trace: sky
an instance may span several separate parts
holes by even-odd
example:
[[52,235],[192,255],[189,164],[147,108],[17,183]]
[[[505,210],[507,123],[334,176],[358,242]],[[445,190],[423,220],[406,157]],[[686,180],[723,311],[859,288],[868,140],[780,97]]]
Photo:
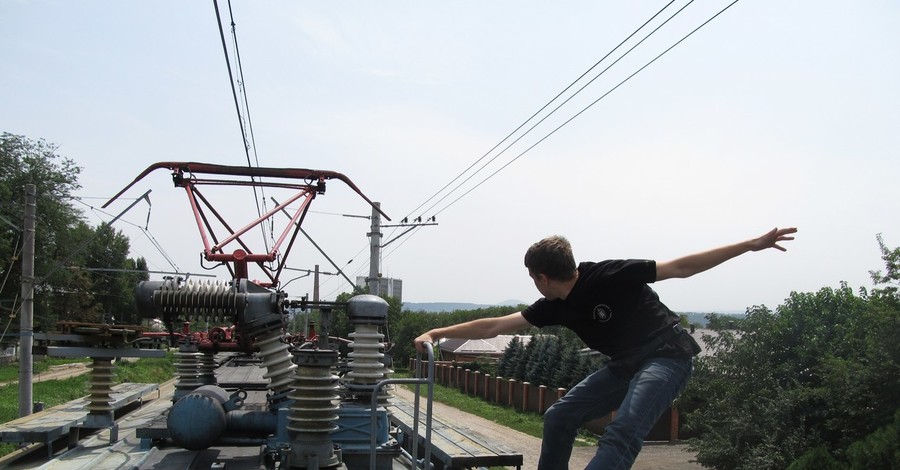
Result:
[[[236,76],[238,57],[247,104],[240,115],[252,132],[251,164],[265,167],[328,170],[346,175],[397,224],[405,217],[437,220],[401,236],[398,227],[384,227],[381,275],[402,279],[404,302],[530,303],[540,297],[522,263],[527,246],[548,235],[564,235],[572,242],[578,262],[627,257],[666,260],[762,235],[773,227],[798,227],[796,240],[783,244],[789,250],[748,253],[695,277],[653,284],[665,303],[675,311],[741,311],[753,305],[780,306],[791,292],[813,292],[845,282],[854,288],[872,287],[868,271],[882,269],[877,234],[891,247],[900,247],[898,130],[900,126],[900,3],[889,1],[792,1],[598,2],[594,1],[314,2],[218,0],[229,62]],[[140,202],[113,225],[131,239],[132,255],[146,258],[151,270],[191,273],[199,281],[227,282],[228,271],[201,262],[202,242],[183,190],[174,187],[166,169],[151,173],[103,211],[99,207],[154,162],[196,162],[248,166],[213,1],[0,1],[0,131],[47,141],[82,167],[75,204],[93,225],[108,221],[149,190],[150,204]],[[302,228],[351,279],[369,273],[368,221],[372,209],[345,184],[333,179],[312,204]],[[294,269],[321,269],[320,296],[326,300],[351,289],[328,259],[301,235],[286,263]],[[256,217],[253,192],[240,187],[208,190],[214,205],[237,228]],[[290,299],[313,293],[312,275],[286,270],[281,279]],[[262,233],[250,239],[264,251]]]

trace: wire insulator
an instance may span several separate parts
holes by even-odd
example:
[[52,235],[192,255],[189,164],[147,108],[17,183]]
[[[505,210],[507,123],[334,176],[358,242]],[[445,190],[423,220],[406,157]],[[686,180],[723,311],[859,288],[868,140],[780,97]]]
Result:
[[332,374],[332,367],[337,363],[338,351],[328,350],[299,349],[293,352],[297,365],[293,390],[287,397],[294,402],[290,407],[287,428],[291,443],[290,468],[310,468],[310,462],[322,468],[330,468],[341,464],[339,457],[335,455],[330,433],[338,429],[336,422],[338,418],[338,377]]

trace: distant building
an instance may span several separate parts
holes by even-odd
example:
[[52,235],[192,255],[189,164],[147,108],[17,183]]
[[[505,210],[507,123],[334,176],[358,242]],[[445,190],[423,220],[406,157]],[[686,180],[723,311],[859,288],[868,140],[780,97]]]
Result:
[[[714,353],[709,348],[703,338],[704,335],[712,338],[713,339],[717,338],[719,334],[716,330],[701,328],[693,328],[688,331],[702,349],[698,356],[710,356]],[[739,332],[737,336],[741,336]]]
[[[371,292],[369,293],[383,297],[393,297],[399,299],[402,303],[402,280],[393,278],[378,278],[377,283],[377,292]],[[358,276],[356,279],[356,285],[361,287],[364,286],[369,287],[368,278],[364,276]]]
[[523,344],[527,344],[531,341],[532,337],[528,335],[498,335],[497,337],[486,339],[445,339],[438,344],[442,360],[448,361],[467,362],[483,361],[497,362],[503,354],[508,345],[514,338],[518,337]]

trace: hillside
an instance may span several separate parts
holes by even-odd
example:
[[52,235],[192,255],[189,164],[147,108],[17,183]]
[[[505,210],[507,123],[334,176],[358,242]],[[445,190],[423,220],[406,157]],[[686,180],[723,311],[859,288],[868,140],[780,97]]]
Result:
[[[505,306],[528,305],[524,302],[513,300],[509,300],[496,304],[483,304],[459,302],[403,302],[403,310],[417,312],[421,311],[429,313],[451,312],[461,310],[473,310],[498,306]],[[733,312],[674,312],[677,314],[687,316],[689,324],[701,326],[706,326],[707,323],[706,316],[712,313],[719,315],[730,315],[743,316],[745,312]]]
[[460,310],[474,310],[482,308],[486,308],[500,306],[514,306],[526,303],[516,300],[509,300],[494,304],[482,304],[458,302],[403,302],[403,310],[416,311],[422,311],[430,313],[449,312]]

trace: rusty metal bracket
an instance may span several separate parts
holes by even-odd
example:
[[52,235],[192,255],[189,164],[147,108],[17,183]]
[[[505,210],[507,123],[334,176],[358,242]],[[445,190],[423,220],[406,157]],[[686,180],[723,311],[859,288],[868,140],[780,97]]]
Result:
[[[332,171],[290,168],[245,167],[193,162],[159,162],[150,166],[102,206],[104,209],[148,174],[158,169],[171,170],[174,186],[184,188],[193,212],[204,246],[203,256],[208,261],[225,262],[235,279],[248,278],[247,263],[256,263],[269,278],[269,282],[259,284],[265,287],[278,287],[278,278],[312,201],[317,195],[325,192],[327,180],[336,179],[345,183],[388,220],[388,216],[375,204],[345,175]],[[198,189],[200,185],[270,187],[294,190],[295,194],[238,230],[234,230]],[[284,211],[287,206],[299,201],[301,206],[291,214],[291,223],[287,225],[270,251],[263,253],[253,253],[240,237],[258,226],[277,212]],[[207,212],[229,233],[220,240],[215,234]],[[279,260],[279,250],[290,234],[289,240],[280,260],[280,265],[274,270],[264,265]],[[242,248],[225,253],[225,246],[233,242],[238,243]]]

